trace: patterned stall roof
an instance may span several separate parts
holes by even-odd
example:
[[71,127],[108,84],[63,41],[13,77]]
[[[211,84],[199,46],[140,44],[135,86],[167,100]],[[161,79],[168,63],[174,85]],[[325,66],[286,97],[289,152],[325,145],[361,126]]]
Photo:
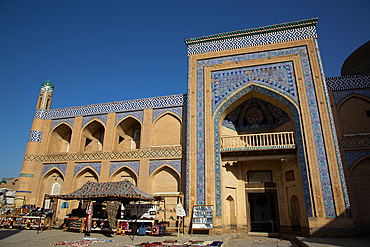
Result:
[[146,192],[140,190],[130,182],[127,180],[117,182],[105,182],[101,183],[93,182],[88,181],[88,182],[78,189],[70,194],[66,195],[49,195],[49,198],[54,198],[67,200],[82,199],[118,199],[127,198],[133,200],[154,200],[153,195]]

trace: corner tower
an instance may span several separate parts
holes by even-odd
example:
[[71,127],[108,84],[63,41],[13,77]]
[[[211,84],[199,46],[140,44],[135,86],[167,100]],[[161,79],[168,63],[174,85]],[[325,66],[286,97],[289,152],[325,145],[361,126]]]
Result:
[[[47,138],[43,134],[48,132],[50,129],[51,120],[46,120],[45,117],[50,108],[54,87],[53,83],[49,81],[46,81],[42,83],[40,92],[37,103],[36,110],[30,133],[25,153],[25,157],[28,155],[41,154],[45,150]],[[15,205],[32,204],[36,204],[37,198],[37,193],[36,193],[42,173],[42,163],[37,161],[37,159],[27,160],[23,161],[21,172],[19,178],[19,184],[18,189],[16,192],[16,198]]]

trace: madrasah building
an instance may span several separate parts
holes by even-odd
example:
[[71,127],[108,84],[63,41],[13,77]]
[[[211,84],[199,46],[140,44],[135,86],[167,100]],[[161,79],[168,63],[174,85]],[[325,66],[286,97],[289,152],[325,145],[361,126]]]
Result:
[[[193,205],[213,205],[213,233],[248,232],[258,229],[258,222],[267,221],[280,233],[299,233],[309,235],[347,233],[370,228],[370,75],[343,75],[339,77],[325,78],[318,45],[316,27],[318,18],[186,39],[188,66],[187,93],[175,95],[56,109],[50,108],[55,86],[48,80],[42,84],[19,178],[17,196],[25,199],[24,203],[42,207],[45,194],[69,194],[88,181],[105,182],[128,180],[145,192],[183,192],[185,209],[189,215],[185,220],[185,228],[190,228]],[[73,208],[60,208],[56,209],[60,219]],[[356,58],[347,63],[347,71],[353,68]]]

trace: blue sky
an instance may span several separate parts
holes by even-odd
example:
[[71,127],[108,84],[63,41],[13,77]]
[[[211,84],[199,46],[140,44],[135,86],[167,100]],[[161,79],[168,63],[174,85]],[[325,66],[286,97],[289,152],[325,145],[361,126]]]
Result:
[[52,81],[55,86],[52,108],[59,108],[150,97],[186,93],[187,73],[187,57],[184,39],[188,38],[269,25],[318,17],[319,21],[317,28],[320,49],[326,76],[339,76],[342,63],[353,51],[370,39],[370,0],[336,1],[289,1],[285,0],[275,1],[223,1],[219,0],[207,1],[198,0],[176,1],[96,1],[64,0],[32,1],[0,0],[0,77],[2,97],[0,97],[1,114],[0,129],[0,178],[19,176],[41,84],[46,80]]

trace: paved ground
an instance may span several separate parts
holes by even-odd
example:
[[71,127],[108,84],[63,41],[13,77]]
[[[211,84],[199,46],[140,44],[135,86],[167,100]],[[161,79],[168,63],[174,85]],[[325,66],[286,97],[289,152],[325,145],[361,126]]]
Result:
[[[207,235],[199,234],[189,235],[185,234],[184,236],[178,238],[177,235],[171,236],[156,237],[156,236],[124,236],[112,235],[106,236],[100,233],[92,233],[90,237],[99,239],[105,239],[114,240],[113,242],[99,243],[95,243],[91,246],[102,247],[114,247],[133,246],[145,242],[149,242],[169,240],[180,240],[187,241],[191,240],[198,241],[223,241],[224,243],[223,247],[288,247],[292,246],[315,247],[332,247],[336,246],[351,247],[370,247],[370,238],[347,239],[333,238],[307,238],[299,237],[294,241],[284,240],[277,238],[254,236],[248,236],[244,234]],[[84,237],[84,233],[64,232],[62,230],[54,229],[50,231],[44,231],[37,234],[37,231],[33,230],[0,229],[0,247],[4,246],[9,247],[29,246],[32,247],[41,247],[52,246],[50,244],[65,241],[73,241],[82,240]]]

